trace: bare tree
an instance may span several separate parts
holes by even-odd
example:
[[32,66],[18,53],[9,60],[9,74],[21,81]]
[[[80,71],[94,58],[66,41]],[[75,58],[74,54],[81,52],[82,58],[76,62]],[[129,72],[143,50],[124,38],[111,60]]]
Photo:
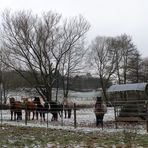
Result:
[[143,76],[142,72],[143,74],[142,67],[142,59],[140,53],[136,50],[135,50],[132,55],[128,63],[128,70],[129,68],[128,72],[127,77],[128,75],[128,81],[130,81],[136,83],[141,82],[142,80],[142,74]]
[[122,79],[124,84],[128,83],[127,82],[127,75],[129,70],[128,65],[129,61],[133,54],[134,52],[135,54],[136,49],[134,43],[133,45],[132,39],[131,37],[125,34],[123,34],[123,36],[122,34],[120,38],[121,42],[122,55],[123,54],[122,60],[120,64],[122,65],[120,70],[122,71]]
[[[2,32],[3,36],[2,38],[3,44],[5,50],[3,50],[5,58],[4,63],[16,71],[30,83],[31,83],[22,72],[27,70],[34,79],[36,86],[34,86],[39,94],[48,101],[52,101],[52,89],[55,82],[60,62],[63,56],[74,46],[78,44],[81,39],[89,29],[89,25],[87,21],[83,17],[79,17],[71,20],[68,23],[68,19],[65,24],[61,22],[61,15],[51,12],[45,13],[40,17],[29,12],[22,11],[11,14],[9,11],[5,11],[3,14]],[[68,28],[64,26],[69,23]]]
[[123,83],[122,82],[121,73],[121,63],[123,56],[122,45],[122,41],[120,40],[120,36],[118,37],[119,36],[112,38],[112,43],[111,44],[113,45],[111,45],[115,52],[116,62],[116,70],[114,74],[113,80],[119,84]]
[[132,41],[131,37],[125,34],[120,36],[114,37],[98,37],[92,42],[91,47],[92,65],[96,67],[97,67],[98,76],[99,76],[103,93],[106,99],[107,99],[106,93],[106,89],[110,81],[114,81],[119,83],[127,83],[128,77],[127,79],[128,72],[129,74],[129,69],[128,65],[130,60],[134,53],[138,52],[137,51]]
[[2,63],[3,59],[2,50],[0,47],[0,95],[1,93],[0,97],[2,98],[0,98],[3,104],[4,102],[4,105],[7,101],[7,96],[10,82],[9,81],[5,75],[4,76],[5,71],[9,70],[7,69],[9,68]]
[[101,85],[103,92],[105,98],[107,99],[106,93],[106,89],[111,77],[115,72],[116,68],[116,53],[114,48],[112,48],[112,38],[106,37],[96,37],[94,41],[92,43],[91,47],[92,51],[91,52],[92,58],[93,62],[92,60],[94,66],[97,67],[97,71],[99,76]]
[[144,58],[143,60],[142,58],[142,65],[141,63],[142,67],[141,65],[142,77],[142,81],[144,82],[148,82],[148,58]]
[[[83,69],[84,65],[82,64],[83,62],[83,58],[85,54],[87,49],[84,45],[85,41],[85,36],[82,36],[84,37],[80,39],[78,43],[73,45],[71,49],[63,56],[60,67],[61,72],[62,76],[63,92],[64,97],[68,97],[69,90],[70,84],[70,77],[71,77],[75,74],[79,72],[79,71]],[[73,25],[73,28],[77,28],[74,26],[77,24],[66,24],[65,29],[67,26],[68,30],[67,28],[66,30],[70,32],[72,32],[72,30],[70,31],[70,25]],[[67,38],[67,36],[63,36],[66,38]],[[65,34],[67,34],[66,32]],[[89,30],[89,27],[88,28]]]
[[130,65],[129,61],[130,62],[133,61],[134,58],[138,53],[137,49],[136,49],[134,44],[132,42],[132,38],[129,36],[125,34],[123,34],[123,35],[115,37],[112,40],[112,48],[116,49],[115,50],[116,62],[116,71],[114,75],[114,81],[119,84],[126,83],[127,83],[128,80],[129,82],[129,73],[132,68],[133,70],[134,65]]

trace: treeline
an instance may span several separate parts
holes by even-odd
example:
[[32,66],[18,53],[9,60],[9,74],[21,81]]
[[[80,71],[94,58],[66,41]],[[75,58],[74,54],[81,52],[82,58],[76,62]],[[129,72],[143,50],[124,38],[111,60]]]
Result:
[[[5,85],[5,89],[8,90],[8,89],[25,88],[34,88],[36,84],[37,85],[35,81],[34,82],[34,78],[30,76],[29,72],[23,72],[25,77],[31,81],[32,81],[32,83],[28,83],[24,78],[15,71],[5,71],[7,72],[3,72],[3,79],[5,83],[2,83]],[[82,76],[75,75],[77,76],[73,77],[70,78],[69,87],[70,90],[83,91],[95,90],[100,87],[101,87],[99,80],[99,78],[96,78],[91,76],[87,76],[87,74],[85,75],[80,75]],[[58,82],[59,81],[58,85],[57,87],[57,82],[54,83],[54,88],[60,87],[58,88],[62,89],[63,87],[62,79],[63,79],[61,75],[60,74]]]

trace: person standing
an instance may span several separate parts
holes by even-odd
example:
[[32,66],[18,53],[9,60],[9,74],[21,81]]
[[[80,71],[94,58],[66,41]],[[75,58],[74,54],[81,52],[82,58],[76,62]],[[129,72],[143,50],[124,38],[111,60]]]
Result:
[[95,105],[95,109],[94,113],[95,111],[96,121],[96,125],[98,128],[101,124],[102,130],[103,128],[103,120],[104,116],[107,111],[107,107],[105,103],[103,101],[101,97],[97,97]]

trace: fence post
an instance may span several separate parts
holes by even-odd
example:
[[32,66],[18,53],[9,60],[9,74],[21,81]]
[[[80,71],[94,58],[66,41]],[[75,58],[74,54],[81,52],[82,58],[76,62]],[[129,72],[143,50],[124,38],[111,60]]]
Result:
[[114,110],[115,122],[115,128],[117,129],[118,128],[117,125],[117,113],[116,104],[114,102]]
[[[3,88],[2,82],[0,82],[0,97],[1,99],[0,100],[1,100],[1,103],[0,104],[1,104],[0,109],[1,109],[1,127],[2,127],[2,121],[4,121],[2,120],[3,117],[2,116],[4,115],[2,114],[2,109],[4,108],[2,106],[3,106],[3,103],[2,103],[2,88]],[[2,74],[1,77],[2,77]],[[1,81],[2,81],[2,80]]]
[[61,125],[63,126],[64,125],[63,118],[64,114],[63,116],[64,112],[64,105],[62,105],[61,118]]
[[27,125],[27,105],[25,105],[25,125]]
[[76,104],[74,102],[74,128],[76,128],[77,127],[76,122]]
[[49,124],[48,123],[48,110],[47,113],[47,129]]
[[147,134],[148,132],[148,101],[144,102],[147,104],[145,104],[146,108],[146,124]]

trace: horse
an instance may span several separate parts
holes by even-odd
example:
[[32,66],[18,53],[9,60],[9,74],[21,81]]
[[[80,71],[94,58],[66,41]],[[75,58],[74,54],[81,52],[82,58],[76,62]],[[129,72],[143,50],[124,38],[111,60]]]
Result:
[[62,102],[63,106],[64,114],[65,114],[65,118],[68,118],[66,117],[71,118],[71,113],[74,106],[74,103],[70,100],[68,98],[64,97],[63,100],[63,104]]
[[34,102],[30,100],[28,99],[30,98],[21,98],[21,99],[23,102],[24,108],[26,111],[26,116],[29,121],[30,119],[31,113],[32,111],[32,120],[34,120],[35,113],[36,109],[36,106]]
[[58,119],[58,112],[61,118],[63,115],[63,105],[59,102],[53,101],[49,101],[49,103],[42,100],[44,99],[37,97],[36,96],[33,102],[36,104],[36,108],[37,120],[38,118],[38,114],[40,114],[41,120],[42,122],[42,118],[43,118],[45,122],[45,113],[46,113],[50,112],[52,115],[51,121],[57,121]]
[[50,107],[49,111],[52,115],[51,121],[57,121],[58,119],[58,113],[62,119],[63,115],[63,104],[62,104],[59,102],[54,101],[50,101],[49,103]]
[[[9,97],[10,105],[10,111],[11,115],[11,119],[12,121],[14,116],[14,120],[18,120],[16,121],[21,120],[22,120],[22,103],[19,101],[15,101],[15,98],[11,97],[10,99]],[[17,119],[16,117],[17,114]]]
[[96,101],[95,106],[94,112],[96,117],[96,125],[97,127],[101,125],[101,126],[103,130],[103,120],[104,116],[107,111],[107,106],[105,102],[104,103],[101,97],[97,97]]
[[40,114],[41,121],[42,123],[42,118],[45,122],[45,113],[48,113],[49,111],[49,104],[48,103],[43,101],[44,100],[38,97],[35,97],[33,101],[34,104],[36,104],[36,116],[38,121],[38,114]]

